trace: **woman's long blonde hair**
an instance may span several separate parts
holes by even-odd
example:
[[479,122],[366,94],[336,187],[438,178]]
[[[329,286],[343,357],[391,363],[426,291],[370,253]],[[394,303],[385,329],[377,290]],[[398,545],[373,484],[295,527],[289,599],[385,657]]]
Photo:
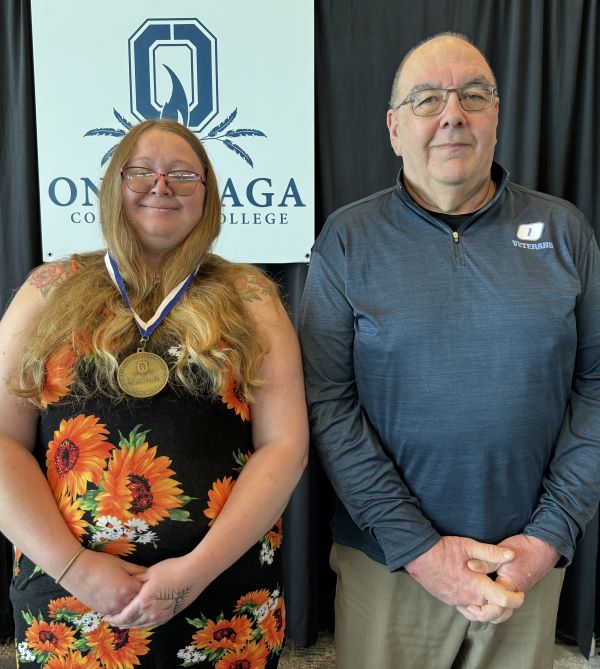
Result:
[[[116,147],[99,190],[100,220],[107,246],[123,277],[133,309],[144,319],[152,315],[167,293],[196,268],[200,268],[192,284],[176,307],[150,337],[145,349],[162,353],[172,346],[180,347],[180,354],[172,366],[170,382],[196,394],[218,394],[233,372],[240,393],[250,400],[254,389],[260,385],[259,368],[268,346],[246,313],[236,282],[246,274],[254,275],[272,296],[277,292],[273,284],[251,266],[230,263],[210,252],[221,225],[221,203],[214,171],[202,144],[190,130],[173,121],[163,119],[143,122],[130,130]],[[40,404],[46,378],[46,364],[50,356],[66,344],[77,356],[94,354],[93,376],[78,374],[70,390],[83,397],[99,391],[116,399],[124,397],[115,379],[118,362],[125,355],[133,351],[141,338],[129,309],[106,271],[102,252],[73,256],[79,270],[55,288],[38,316],[22,361],[18,378],[11,384],[14,393]],[[206,179],[206,191],[203,210],[197,225],[183,242],[162,257],[159,287],[154,286],[144,264],[142,246],[125,216],[122,191],[121,168],[126,165],[141,134],[149,130],[160,130],[174,133],[186,140],[201,161]]]

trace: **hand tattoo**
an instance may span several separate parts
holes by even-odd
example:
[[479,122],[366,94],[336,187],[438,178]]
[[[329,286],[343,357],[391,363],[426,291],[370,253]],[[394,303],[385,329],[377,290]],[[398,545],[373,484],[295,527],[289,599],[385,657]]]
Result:
[[170,610],[172,607],[172,615],[175,615],[184,608],[185,604],[184,603],[186,597],[191,590],[191,586],[184,586],[177,591],[173,590],[169,591],[162,590],[157,594],[151,595],[153,600],[169,602],[162,610]]

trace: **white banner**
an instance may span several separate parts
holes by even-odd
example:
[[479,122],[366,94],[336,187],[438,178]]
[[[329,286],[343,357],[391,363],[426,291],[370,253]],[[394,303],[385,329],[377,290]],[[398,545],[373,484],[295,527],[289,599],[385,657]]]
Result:
[[231,260],[258,263],[307,262],[314,237],[313,0],[204,1],[198,0],[104,0],[96,3],[73,0],[32,0],[32,17],[41,213],[44,261],[104,247],[98,221],[97,190],[112,149],[131,126],[149,118],[170,117],[184,123],[202,139],[216,171],[223,205],[223,228],[215,251]]

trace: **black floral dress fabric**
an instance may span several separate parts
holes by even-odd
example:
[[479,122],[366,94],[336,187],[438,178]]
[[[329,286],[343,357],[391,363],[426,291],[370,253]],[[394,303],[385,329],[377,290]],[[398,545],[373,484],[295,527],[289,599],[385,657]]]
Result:
[[[198,544],[218,515],[252,451],[250,409],[240,398],[232,375],[220,398],[195,398],[168,387],[152,399],[132,399],[114,404],[100,397],[75,405],[68,394],[76,363],[82,360],[66,346],[48,361],[45,399],[48,408],[42,413],[35,454],[48,479],[59,508],[74,535],[89,549],[107,552],[145,566],[189,552]],[[17,657],[20,667],[55,669],[170,669],[177,666],[222,669],[272,669],[277,666],[284,640],[285,610],[281,587],[280,552],[282,536],[280,519],[266,535],[187,607],[166,624],[152,629],[116,629],[54,582],[17,549],[11,593],[16,626]]]

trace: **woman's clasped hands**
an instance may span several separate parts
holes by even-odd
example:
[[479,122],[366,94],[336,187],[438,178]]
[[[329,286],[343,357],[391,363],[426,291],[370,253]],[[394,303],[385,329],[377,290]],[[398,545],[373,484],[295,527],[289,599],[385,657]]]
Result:
[[[194,570],[189,556],[164,560],[148,568],[129,562],[108,554],[85,549],[60,583],[85,605],[103,615],[106,621],[114,627],[127,628],[140,628],[155,627],[165,623],[191,603],[205,587],[197,579],[197,570]],[[191,575],[196,572],[196,581]]]

